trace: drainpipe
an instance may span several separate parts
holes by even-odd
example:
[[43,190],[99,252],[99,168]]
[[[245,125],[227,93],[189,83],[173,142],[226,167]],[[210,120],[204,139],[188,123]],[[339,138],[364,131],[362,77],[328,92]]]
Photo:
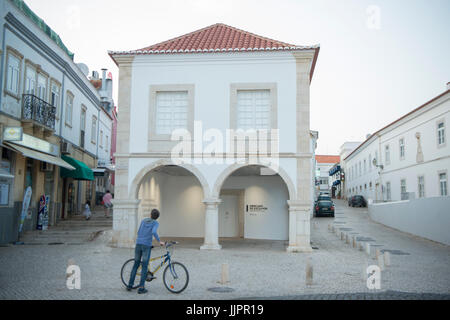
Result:
[[[6,30],[7,29],[3,28],[2,43],[2,53],[0,71],[0,75],[2,75],[0,78],[0,88],[3,88],[3,80],[5,57],[6,54],[5,49],[5,34]],[[2,108],[2,100],[3,94],[0,94],[0,111]]]

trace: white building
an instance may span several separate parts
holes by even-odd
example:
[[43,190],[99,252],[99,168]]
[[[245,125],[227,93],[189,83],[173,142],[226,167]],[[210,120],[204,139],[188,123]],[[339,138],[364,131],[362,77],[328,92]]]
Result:
[[329,192],[331,196],[332,179],[329,174],[329,170],[337,163],[340,161],[339,156],[333,155],[315,155],[316,165],[316,194],[321,191],[325,192]]
[[345,142],[340,148],[340,154],[339,152],[340,160],[341,174],[344,178],[341,182],[341,187],[340,189],[342,198],[347,200],[347,190],[346,186],[347,180],[346,174],[347,176],[348,174],[345,170],[346,164],[345,166],[346,160],[345,162],[346,157],[356,149],[362,142]]
[[350,154],[345,159],[346,185],[346,191],[348,195],[362,195],[366,198],[376,201],[393,201],[411,198],[420,198],[448,196],[448,171],[450,167],[450,145],[447,141],[448,137],[447,131],[450,118],[450,92],[448,90],[417,108],[373,134]]
[[[73,54],[64,45],[59,36],[22,1],[0,0],[0,71],[0,119],[1,159],[2,169],[0,173],[0,221],[2,228],[0,235],[0,242],[11,242],[17,240],[22,204],[26,187],[32,187],[31,209],[24,224],[24,230],[36,229],[39,200],[42,195],[49,196],[49,225],[55,224],[56,220],[81,211],[82,205],[86,200],[92,200],[95,193],[95,187],[91,181],[78,180],[94,177],[79,177],[74,173],[81,163],[92,169],[97,168],[97,159],[110,158],[102,151],[102,147],[109,149],[108,140],[101,140],[101,132],[111,137],[112,118],[108,115],[107,104],[108,98],[103,98],[88,79],[86,67],[73,61]],[[4,128],[15,128],[24,133],[23,140],[12,140],[3,135]],[[69,173],[67,177],[61,178],[64,172]]]
[[[309,88],[319,50],[318,46],[306,47],[293,45],[265,38],[222,24],[216,24],[180,37],[139,50],[109,53],[119,67],[119,119],[117,133],[116,174],[113,243],[118,246],[134,247],[137,223],[154,208],[160,208],[160,235],[168,237],[203,237],[203,249],[220,249],[219,237],[287,240],[289,251],[310,251],[311,171],[312,158],[309,119]],[[270,132],[276,134],[269,139],[270,150],[266,153],[261,145],[238,152],[234,147],[234,136],[229,134],[229,129],[257,129],[260,138]],[[189,133],[186,145],[193,148],[184,154],[184,162],[172,153],[180,144],[170,138],[177,128]],[[269,154],[270,164],[260,156],[265,153]],[[241,137],[238,142],[246,141]]]

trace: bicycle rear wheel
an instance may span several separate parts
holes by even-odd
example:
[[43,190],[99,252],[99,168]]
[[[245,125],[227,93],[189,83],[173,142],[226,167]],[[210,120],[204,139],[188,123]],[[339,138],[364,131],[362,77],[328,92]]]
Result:
[[163,280],[164,284],[169,291],[176,294],[180,293],[185,290],[188,284],[189,280],[189,275],[186,267],[182,264],[178,262],[173,262],[165,268],[163,275]]
[[[135,259],[131,259],[127,261],[126,261],[122,267],[121,272],[121,277],[122,281],[125,286],[128,286],[131,274],[134,264]],[[135,285],[131,288],[135,289],[139,287],[139,283],[141,275],[142,264],[140,264],[137,271],[136,275],[135,282],[138,285]],[[138,281],[136,281],[137,278]]]

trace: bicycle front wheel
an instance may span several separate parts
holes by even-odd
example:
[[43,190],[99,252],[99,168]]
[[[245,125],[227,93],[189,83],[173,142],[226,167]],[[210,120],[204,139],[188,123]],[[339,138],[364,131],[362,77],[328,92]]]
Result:
[[[122,267],[121,272],[121,277],[122,281],[125,286],[129,286],[128,285],[135,260],[133,259],[129,259],[131,260],[126,261]],[[137,282],[135,278],[135,283],[137,283],[137,285],[133,285],[133,289],[135,289],[139,287],[140,276],[141,277],[142,264],[140,264],[137,271],[136,276],[136,277],[138,281]]]
[[163,280],[164,284],[169,291],[176,294],[180,293],[185,290],[188,284],[189,280],[189,275],[186,267],[182,264],[178,262],[173,262],[165,268],[163,275]]

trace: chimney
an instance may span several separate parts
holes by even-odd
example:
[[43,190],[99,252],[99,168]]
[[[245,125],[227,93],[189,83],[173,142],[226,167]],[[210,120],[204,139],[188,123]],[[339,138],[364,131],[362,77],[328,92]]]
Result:
[[447,82],[447,90],[450,90],[450,82]]
[[100,70],[102,70],[102,86],[101,90],[104,91],[106,91],[106,73],[107,69],[104,68]]

